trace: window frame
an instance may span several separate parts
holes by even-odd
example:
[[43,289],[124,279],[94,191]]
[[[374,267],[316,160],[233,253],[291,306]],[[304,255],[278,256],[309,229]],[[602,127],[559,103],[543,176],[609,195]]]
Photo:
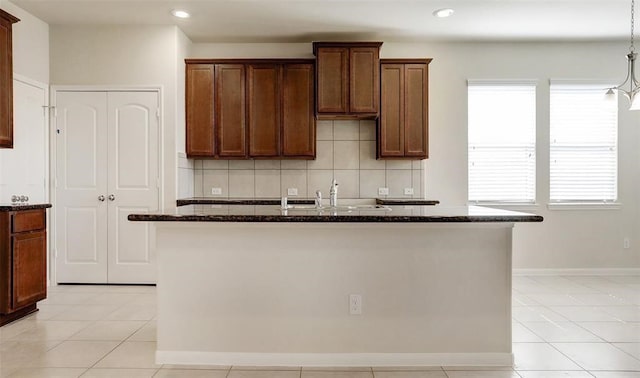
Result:
[[[467,82],[467,202],[472,205],[489,206],[512,208],[516,208],[526,210],[534,210],[538,208],[538,145],[537,141],[539,117],[538,116],[538,100],[539,80],[535,79],[468,79]],[[533,99],[534,97],[533,112],[534,118],[533,122],[534,126],[533,135],[533,178],[533,197],[531,201],[521,200],[470,200],[470,165],[469,152],[470,148],[469,135],[470,116],[469,111],[469,88],[472,86],[529,86],[533,87]]]
[[604,199],[583,200],[577,199],[563,199],[555,200],[551,199],[551,189],[552,151],[553,142],[552,139],[552,94],[553,86],[581,86],[588,87],[589,90],[598,90],[602,87],[602,98],[604,99],[607,88],[614,86],[611,81],[593,80],[578,80],[556,79],[549,79],[549,118],[548,122],[549,132],[548,151],[549,155],[548,190],[549,196],[547,206],[548,210],[617,210],[621,208],[620,197],[620,189],[619,185],[620,175],[620,116],[619,97],[616,92],[614,110],[616,118],[615,127],[615,152],[616,158],[615,171],[616,191],[614,200]]

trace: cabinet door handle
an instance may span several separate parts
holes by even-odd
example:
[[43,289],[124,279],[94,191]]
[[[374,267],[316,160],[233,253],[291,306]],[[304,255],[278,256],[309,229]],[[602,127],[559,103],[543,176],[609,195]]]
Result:
[[105,201],[105,197],[104,195],[100,195],[99,197],[98,195],[98,199],[100,202],[104,202]]
[[111,194],[108,196],[109,201],[114,201],[115,199],[115,195]]

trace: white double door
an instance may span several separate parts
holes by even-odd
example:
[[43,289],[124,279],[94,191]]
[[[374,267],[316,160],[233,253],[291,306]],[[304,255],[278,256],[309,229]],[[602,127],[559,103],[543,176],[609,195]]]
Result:
[[156,283],[156,258],[153,253],[151,228],[148,222],[131,222],[126,219],[129,214],[157,211],[159,203],[159,158],[158,153],[159,95],[158,91],[77,91],[55,90],[55,175],[55,233],[56,279],[57,283]]

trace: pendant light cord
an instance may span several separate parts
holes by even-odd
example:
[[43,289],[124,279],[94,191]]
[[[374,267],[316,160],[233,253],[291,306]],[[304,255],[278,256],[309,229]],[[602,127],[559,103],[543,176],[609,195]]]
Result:
[[635,0],[631,0],[631,35],[630,42],[631,40],[630,49],[631,52],[635,52],[634,41],[634,34],[635,16],[634,18],[635,12]]

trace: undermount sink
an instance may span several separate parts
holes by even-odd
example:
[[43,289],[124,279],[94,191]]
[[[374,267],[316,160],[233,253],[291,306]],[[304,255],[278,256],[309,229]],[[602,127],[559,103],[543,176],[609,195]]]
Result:
[[328,211],[343,211],[366,210],[372,210],[391,211],[391,208],[387,206],[374,204],[375,205],[353,205],[331,206],[327,206],[317,207],[313,205],[291,205],[287,206],[287,210],[305,210]]

